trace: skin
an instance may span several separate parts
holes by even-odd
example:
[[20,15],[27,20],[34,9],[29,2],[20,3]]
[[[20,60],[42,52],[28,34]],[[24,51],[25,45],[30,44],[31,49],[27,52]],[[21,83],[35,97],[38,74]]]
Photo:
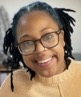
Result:
[[[64,44],[65,46],[64,39],[64,33],[62,29],[61,32],[59,35],[59,44],[55,47],[48,49],[49,48],[44,48],[40,42],[36,42],[36,49],[34,53],[30,55],[24,56],[23,54],[22,56],[24,61],[27,66],[36,72],[36,74],[37,74],[44,77],[51,77],[53,76],[61,73],[65,70],[66,66],[64,58]],[[39,39],[45,34],[49,32],[57,31],[59,29],[58,25],[51,17],[51,16],[46,13],[42,11],[33,11],[29,13],[22,16],[19,21],[18,23],[17,30],[17,35],[18,43],[21,43],[22,41],[29,40],[35,40]],[[37,62],[40,61],[44,61],[46,60],[50,60],[49,61],[42,63],[44,64]]]

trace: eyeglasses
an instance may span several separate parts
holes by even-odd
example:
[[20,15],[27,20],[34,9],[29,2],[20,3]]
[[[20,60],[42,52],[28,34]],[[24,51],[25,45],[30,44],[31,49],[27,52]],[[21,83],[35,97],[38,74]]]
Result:
[[29,55],[35,52],[36,48],[36,42],[39,41],[42,45],[43,47],[47,48],[51,48],[57,46],[59,42],[59,34],[62,32],[59,30],[54,32],[48,33],[47,33],[40,38],[40,39],[32,41],[33,40],[27,40],[23,42],[18,44],[17,46],[21,54],[25,55]]

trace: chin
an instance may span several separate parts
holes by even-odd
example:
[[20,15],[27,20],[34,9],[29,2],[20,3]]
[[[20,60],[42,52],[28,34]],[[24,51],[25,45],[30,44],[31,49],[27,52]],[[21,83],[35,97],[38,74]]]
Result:
[[42,74],[39,74],[43,77],[48,77],[46,78],[51,77],[57,74],[51,73],[46,73],[46,72]]

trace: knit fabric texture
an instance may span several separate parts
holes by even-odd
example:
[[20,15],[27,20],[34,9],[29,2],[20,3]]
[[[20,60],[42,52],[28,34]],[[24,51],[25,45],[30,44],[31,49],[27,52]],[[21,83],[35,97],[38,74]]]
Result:
[[13,77],[14,91],[14,92],[11,91],[10,82],[10,75],[8,75],[8,76],[4,82],[3,83],[0,89],[0,97],[81,97],[81,62],[79,61],[75,61],[71,59],[71,62],[68,69],[61,73],[57,75],[55,75],[52,77],[48,78],[42,77],[38,75],[35,76],[32,80],[32,81],[30,80],[29,75],[26,71],[25,69],[16,70],[14,73]]

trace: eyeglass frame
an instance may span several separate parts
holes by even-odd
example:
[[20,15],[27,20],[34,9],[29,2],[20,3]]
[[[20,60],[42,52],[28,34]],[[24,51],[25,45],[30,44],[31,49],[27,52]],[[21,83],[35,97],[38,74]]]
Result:
[[[33,41],[31,40],[26,40],[20,43],[17,43],[16,47],[17,47],[19,51],[22,55],[27,55],[25,56],[33,54],[35,52],[36,48],[36,42],[39,41],[44,48],[49,48],[47,49],[55,47],[58,45],[59,41],[59,34],[61,33],[61,29],[58,30],[53,32],[50,33],[54,33],[58,36],[58,43],[55,45],[51,47],[45,47],[42,42],[42,40],[41,42],[42,37],[43,37],[48,34],[51,34],[49,33],[47,33],[42,36],[41,37],[40,39],[34,40]],[[19,45],[27,41],[31,41],[34,43],[35,47],[34,51],[32,53],[28,54],[24,54],[20,49]],[[59,32],[59,33],[58,34],[58,32]]]

